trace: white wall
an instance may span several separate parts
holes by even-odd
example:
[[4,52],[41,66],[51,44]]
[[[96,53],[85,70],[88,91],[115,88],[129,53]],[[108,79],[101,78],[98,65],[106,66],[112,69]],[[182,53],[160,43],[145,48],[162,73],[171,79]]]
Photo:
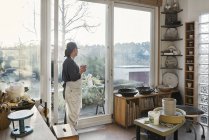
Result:
[[[186,0],[188,4],[188,20],[192,21],[193,19],[193,21],[197,20],[199,15],[203,13],[209,12],[209,0]],[[180,0],[183,1],[185,0]]]

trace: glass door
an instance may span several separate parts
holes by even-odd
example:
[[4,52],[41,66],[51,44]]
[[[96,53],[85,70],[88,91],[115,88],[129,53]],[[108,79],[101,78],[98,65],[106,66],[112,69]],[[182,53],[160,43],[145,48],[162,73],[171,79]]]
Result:
[[69,0],[59,0],[59,34],[58,61],[59,73],[58,77],[59,81],[58,106],[59,118],[58,122],[63,122],[64,118],[65,104],[62,93],[63,91],[61,74],[62,70],[62,64],[65,58],[64,55],[64,51],[68,42],[73,41],[77,43],[78,47],[78,55],[75,59],[75,62],[79,65],[83,64],[87,65],[87,70],[82,76],[82,93],[83,97],[82,102],[82,107],[80,115],[80,119],[88,117],[92,117],[105,114],[105,86],[105,57],[106,53],[105,36],[105,26],[106,18],[105,20],[106,9],[106,5],[98,3],[87,2],[75,0],[67,1]]

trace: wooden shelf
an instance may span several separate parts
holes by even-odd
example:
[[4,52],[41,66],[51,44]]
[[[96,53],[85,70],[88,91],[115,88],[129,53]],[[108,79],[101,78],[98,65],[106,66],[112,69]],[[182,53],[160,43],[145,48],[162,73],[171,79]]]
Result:
[[166,55],[162,54],[161,56],[184,56],[182,54],[174,55]]
[[176,25],[161,25],[162,28],[176,28],[184,25],[182,24],[178,24]]
[[178,67],[176,68],[163,67],[159,68],[162,69],[174,69],[179,70],[183,70],[183,69]]
[[161,14],[176,14],[183,11],[183,9],[179,9],[178,11],[162,11]]
[[[185,24],[185,58],[185,77],[184,82],[185,80],[185,85],[184,91],[185,89],[184,96],[184,101],[185,105],[187,105],[194,106],[194,102],[196,99],[195,93],[196,94],[194,86],[195,82],[195,69],[196,71],[195,64],[195,30],[195,22],[188,22],[186,23]],[[188,66],[193,66],[193,69],[191,70],[189,70]],[[190,86],[192,87],[188,87],[188,84],[192,85]],[[192,54],[190,54],[190,51],[192,51]],[[191,36],[192,36],[192,38],[188,38]]]
[[173,41],[171,42],[183,40],[182,38],[179,38],[175,39],[161,39],[161,41]]

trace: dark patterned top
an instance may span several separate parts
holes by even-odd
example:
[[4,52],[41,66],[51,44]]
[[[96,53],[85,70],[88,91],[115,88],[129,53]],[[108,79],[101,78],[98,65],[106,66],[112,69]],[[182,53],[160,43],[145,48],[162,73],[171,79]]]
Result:
[[79,68],[77,64],[75,62],[71,57],[67,57],[69,58],[66,58],[63,64],[62,75],[62,79],[65,83],[69,81],[76,81],[81,78],[81,74],[79,72]]

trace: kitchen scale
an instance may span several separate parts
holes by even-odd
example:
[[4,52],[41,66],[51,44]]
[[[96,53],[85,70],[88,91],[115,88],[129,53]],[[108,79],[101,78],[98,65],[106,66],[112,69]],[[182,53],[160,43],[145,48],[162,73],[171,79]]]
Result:
[[31,118],[29,117],[33,116],[34,113],[30,110],[19,110],[21,111],[16,111],[11,113],[8,115],[8,119],[12,121],[14,123],[13,121],[19,121],[19,128],[14,128],[11,133],[11,136],[16,137],[22,137],[27,135],[33,132],[33,129],[29,126],[25,126],[24,121],[26,119]]

